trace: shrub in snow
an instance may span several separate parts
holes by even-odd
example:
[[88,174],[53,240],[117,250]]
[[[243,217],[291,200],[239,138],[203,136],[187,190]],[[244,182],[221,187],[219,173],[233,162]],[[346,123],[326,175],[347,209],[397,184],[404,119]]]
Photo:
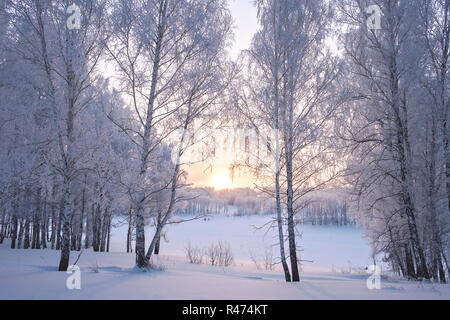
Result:
[[268,270],[273,271],[275,266],[274,258],[273,253],[272,247],[266,247],[265,249],[264,262],[265,270]]
[[203,263],[204,255],[204,251],[200,248],[194,246],[189,242],[185,249],[186,256],[191,264],[201,264]]
[[253,252],[250,253],[250,257],[251,261],[255,264],[257,270],[261,270],[262,269],[261,266],[258,261],[256,257]]
[[213,266],[217,264],[218,256],[218,252],[217,248],[213,243],[211,246],[206,249],[206,253],[210,263]]
[[[273,253],[272,247],[268,246],[269,247],[265,247],[265,249],[262,264],[263,262],[264,268],[264,269],[268,271],[272,271],[275,270],[276,263],[274,258]],[[261,264],[258,261],[257,257],[251,252],[250,257],[252,261],[255,265],[257,269],[257,270],[261,270],[262,268]]]
[[229,243],[220,241],[212,244],[210,246],[204,249],[194,246],[190,242],[185,248],[185,252],[186,256],[190,263],[195,264],[209,263],[213,266],[221,266],[226,267],[232,265],[234,261],[233,255]]
[[234,260],[230,245],[226,242],[225,242],[220,241],[215,244],[212,244],[211,246],[207,248],[206,253],[208,257],[210,264],[214,266],[228,266],[232,265]]

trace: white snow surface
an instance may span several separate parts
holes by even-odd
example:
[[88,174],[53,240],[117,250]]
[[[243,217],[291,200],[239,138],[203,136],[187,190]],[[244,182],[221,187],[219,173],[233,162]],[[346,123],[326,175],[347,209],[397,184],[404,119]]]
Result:
[[[363,269],[371,263],[370,250],[360,229],[353,227],[299,226],[302,236],[298,241],[302,245],[301,259],[314,262],[303,262],[300,283],[285,283],[280,265],[274,270],[257,269],[250,256],[256,258],[262,266],[265,249],[276,243],[276,230],[258,229],[270,221],[270,217],[213,217],[207,221],[201,220],[167,226],[167,242],[162,240],[161,255],[154,259],[154,264],[162,269],[143,272],[134,268],[135,255],[125,253],[126,225],[113,230],[110,253],[95,253],[90,250],[84,250],[77,264],[81,269],[81,290],[68,290],[65,283],[70,274],[56,271],[60,253],[52,250],[13,250],[9,248],[9,240],[0,246],[0,299],[125,299],[224,300],[242,300],[365,299],[450,299],[450,285],[410,282],[396,278],[384,271],[380,290],[368,290],[366,283],[369,276]],[[219,240],[229,242],[236,260],[231,267],[218,267],[205,264],[199,265],[190,264],[185,256],[184,249],[188,241],[194,246],[205,247]],[[77,260],[79,252],[71,252],[71,264]],[[152,232],[149,227],[147,231],[147,246]],[[274,245],[273,252],[277,258],[278,247]]]

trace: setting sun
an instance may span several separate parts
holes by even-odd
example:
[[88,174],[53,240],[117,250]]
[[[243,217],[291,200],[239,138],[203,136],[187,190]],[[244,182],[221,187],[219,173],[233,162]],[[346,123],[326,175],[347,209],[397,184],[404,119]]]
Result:
[[219,174],[217,174],[212,177],[211,180],[211,186],[216,190],[222,190],[231,189],[234,187],[233,182],[227,174],[223,173]]

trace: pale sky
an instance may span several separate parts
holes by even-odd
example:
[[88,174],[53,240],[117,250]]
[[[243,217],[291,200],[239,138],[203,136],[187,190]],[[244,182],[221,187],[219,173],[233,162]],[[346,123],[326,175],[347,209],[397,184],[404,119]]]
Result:
[[254,0],[228,0],[232,13],[236,27],[234,31],[235,35],[235,43],[233,49],[231,50],[231,54],[233,58],[237,58],[241,50],[244,50],[249,48],[251,41],[253,35],[257,29],[257,11],[253,4]]

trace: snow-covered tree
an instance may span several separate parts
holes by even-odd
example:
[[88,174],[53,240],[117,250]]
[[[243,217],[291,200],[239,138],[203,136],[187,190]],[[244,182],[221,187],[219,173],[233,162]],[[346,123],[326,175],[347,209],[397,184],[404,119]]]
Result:
[[[135,114],[136,124],[129,126],[118,120],[113,120],[139,149],[139,170],[132,193],[135,194],[136,234],[136,264],[140,267],[146,267],[164,225],[171,215],[176,198],[181,165],[180,160],[185,148],[186,131],[203,112],[217,100],[217,90],[223,90],[223,81],[214,81],[220,78],[221,63],[231,30],[231,17],[224,0],[217,0],[205,2],[195,1],[156,0],[146,1],[127,1],[121,0],[113,3],[113,15],[110,23],[113,36],[108,46],[109,55],[118,72],[121,89]],[[145,255],[144,215],[147,200],[151,193],[146,182],[149,178],[153,151],[179,128],[184,132],[174,148],[177,152],[171,180],[168,186],[172,192],[170,201],[148,250]]]
[[382,11],[381,30],[368,28],[366,11],[369,1],[343,1],[341,8],[348,32],[345,36],[345,53],[349,63],[349,80],[353,93],[342,131],[351,153],[348,169],[360,204],[361,221],[368,231],[375,252],[384,252],[394,270],[410,278],[433,278],[445,282],[443,263],[448,245],[448,212],[445,185],[445,165],[449,158],[445,154],[445,119],[444,104],[448,104],[447,89],[441,89],[447,84],[448,72],[445,44],[448,40],[448,25],[442,29],[436,25],[432,28],[429,22],[437,19],[445,23],[448,9],[442,1],[375,1]]
[[318,189],[337,175],[333,164],[331,146],[325,133],[330,130],[332,116],[339,105],[333,95],[337,91],[332,87],[339,73],[339,61],[326,48],[324,42],[329,30],[332,17],[331,7],[324,1],[262,1],[257,1],[259,21],[262,29],[254,36],[252,47],[248,52],[247,87],[241,95],[239,110],[245,115],[251,126],[256,128],[257,132],[272,132],[271,136],[270,151],[274,156],[275,169],[274,173],[273,193],[277,203],[277,216],[281,258],[287,282],[291,279],[285,258],[282,209],[282,201],[286,204],[289,257],[291,263],[292,281],[299,281],[298,263],[295,224],[295,216],[306,203],[308,194]]

